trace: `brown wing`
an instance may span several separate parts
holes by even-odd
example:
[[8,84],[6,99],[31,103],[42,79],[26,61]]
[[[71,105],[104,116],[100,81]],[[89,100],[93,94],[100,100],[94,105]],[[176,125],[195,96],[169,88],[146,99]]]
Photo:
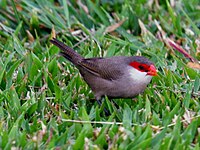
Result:
[[113,60],[112,60],[109,58],[93,58],[89,59],[84,59],[78,64],[89,72],[96,76],[109,80],[114,80],[120,78],[124,73],[120,67],[122,65],[118,65],[120,64],[120,62]]

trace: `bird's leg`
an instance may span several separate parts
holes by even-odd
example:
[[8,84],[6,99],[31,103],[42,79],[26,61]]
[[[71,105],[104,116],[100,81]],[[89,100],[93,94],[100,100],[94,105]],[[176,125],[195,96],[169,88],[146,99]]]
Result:
[[101,107],[102,103],[101,99],[97,99],[97,102]]
[[[104,111],[106,116],[110,116],[111,115],[109,111],[104,107]],[[98,104],[99,104],[100,107],[102,104],[102,99],[96,99]]]

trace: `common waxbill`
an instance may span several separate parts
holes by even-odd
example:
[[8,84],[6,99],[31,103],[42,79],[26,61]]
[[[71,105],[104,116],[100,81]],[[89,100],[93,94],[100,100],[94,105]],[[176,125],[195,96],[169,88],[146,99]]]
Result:
[[108,58],[85,58],[63,43],[54,38],[49,41],[61,49],[60,54],[73,63],[79,70],[83,78],[86,82],[91,88],[94,93],[96,100],[99,101],[102,96],[106,96],[110,98],[132,98],[141,93],[142,93],[147,86],[151,82],[152,76],[156,76],[157,72],[155,66],[151,61],[144,57],[140,56],[116,56]]

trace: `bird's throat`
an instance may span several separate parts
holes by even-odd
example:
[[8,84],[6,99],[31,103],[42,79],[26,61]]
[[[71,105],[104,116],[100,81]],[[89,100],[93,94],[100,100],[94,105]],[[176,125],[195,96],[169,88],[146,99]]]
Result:
[[147,75],[147,73],[146,72],[142,72],[138,70],[133,68],[134,67],[130,67],[129,72],[129,74],[131,78],[135,83],[142,84],[147,84],[151,81],[152,77],[152,76]]

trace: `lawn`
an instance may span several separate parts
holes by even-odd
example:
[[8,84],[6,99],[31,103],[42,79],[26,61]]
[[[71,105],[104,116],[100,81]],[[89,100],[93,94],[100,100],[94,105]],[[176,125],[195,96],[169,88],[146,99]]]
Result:
[[[92,0],[4,0],[0,0],[0,149],[113,149],[191,149],[200,150],[200,24],[200,0],[171,0],[167,1],[149,0]],[[112,100],[119,106],[117,107],[106,96],[101,107],[96,102],[90,88],[82,79],[77,68],[65,59],[59,55],[59,49],[50,43],[50,39],[54,37],[73,48],[86,58],[95,57],[127,56],[142,55],[154,62],[158,70],[158,76],[154,77],[145,92],[132,99],[116,99]],[[105,115],[104,108],[110,111],[111,115]]]

